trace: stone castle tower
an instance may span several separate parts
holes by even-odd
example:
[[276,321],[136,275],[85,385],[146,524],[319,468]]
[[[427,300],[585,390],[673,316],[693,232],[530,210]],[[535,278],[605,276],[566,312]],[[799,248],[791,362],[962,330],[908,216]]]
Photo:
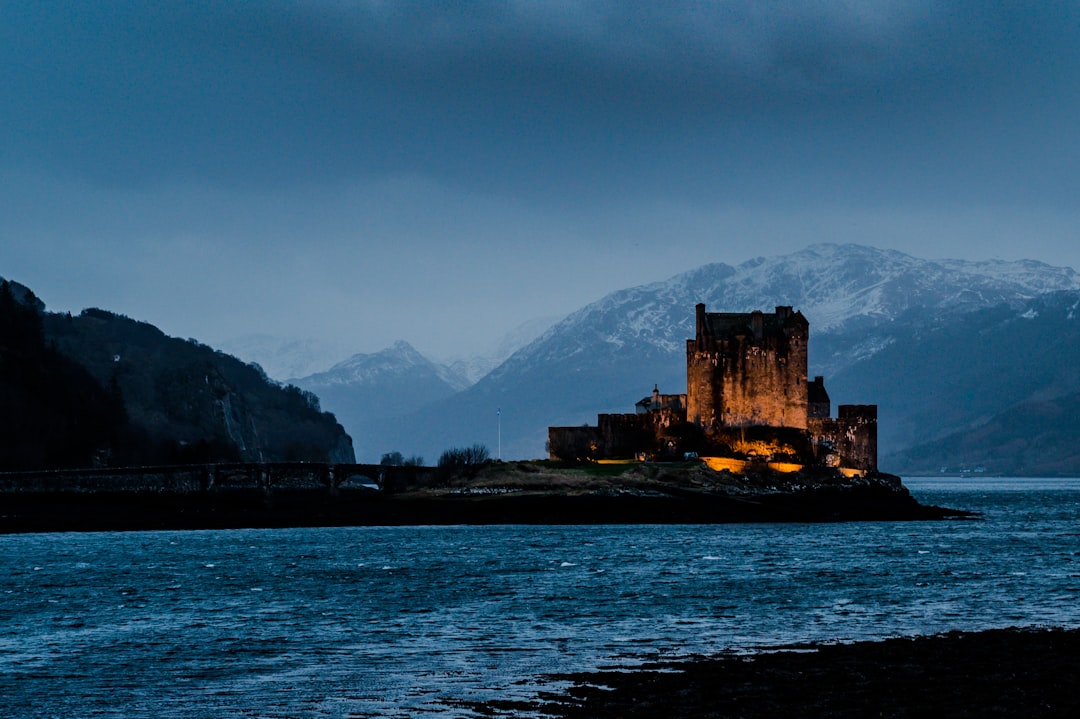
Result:
[[687,394],[661,394],[655,385],[652,394],[637,402],[635,414],[599,414],[597,426],[549,427],[549,454],[553,459],[584,460],[629,458],[677,458],[691,455],[781,458],[790,464],[825,466],[860,472],[877,471],[877,407],[873,405],[839,405],[837,418],[831,417],[831,402],[822,377],[807,381],[809,324],[803,314],[788,306],[776,306],[774,313],[708,313],[704,304],[697,304],[695,336],[686,342]]
[[794,312],[791,307],[777,306],[773,315],[757,311],[749,313],[707,313],[704,303],[696,306],[696,337],[687,341],[687,420],[706,429],[763,426],[807,430],[808,403],[807,358],[808,322],[801,312]]

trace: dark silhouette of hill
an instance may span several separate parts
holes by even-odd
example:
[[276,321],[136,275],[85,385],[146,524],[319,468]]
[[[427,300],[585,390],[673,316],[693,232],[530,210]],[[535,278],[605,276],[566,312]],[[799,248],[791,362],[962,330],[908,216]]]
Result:
[[282,386],[268,379],[261,369],[194,341],[169,337],[152,325],[98,309],[84,310],[79,316],[44,312],[40,301],[28,302],[20,286],[5,282],[0,297],[0,358],[0,389],[3,399],[3,437],[0,441],[0,469],[233,461],[353,461],[351,440],[332,414],[322,412],[315,396],[293,386]]
[[1076,476],[1080,463],[1080,392],[1048,400],[1032,400],[1019,403],[990,418],[975,428],[951,434],[941,439],[914,447],[889,458],[894,465],[905,467],[906,473],[932,475],[944,471],[951,474],[974,472],[1010,476]]
[[1075,448],[1080,432],[1080,417],[1073,405],[1080,392],[1080,368],[1074,360],[1080,350],[1080,292],[1055,292],[1013,306],[999,305],[946,322],[896,323],[895,342],[866,362],[859,363],[835,377],[829,390],[840,397],[872,393],[879,406],[879,416],[891,418],[882,425],[881,439],[895,449],[884,454],[881,465],[890,471],[906,474],[938,473],[943,466],[954,472],[983,466],[988,473],[1016,475],[1075,475],[1080,467],[1080,455]]
[[52,468],[89,465],[98,451],[127,445],[128,424],[122,402],[103,388],[86,369],[46,344],[38,301],[27,288],[4,281],[0,285],[0,469]]

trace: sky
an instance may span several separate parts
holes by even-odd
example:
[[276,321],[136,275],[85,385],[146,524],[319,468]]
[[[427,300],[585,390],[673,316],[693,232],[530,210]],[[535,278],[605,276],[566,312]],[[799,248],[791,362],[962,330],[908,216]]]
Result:
[[29,285],[54,312],[100,306],[216,346],[252,334],[315,339],[371,353],[402,339],[439,358],[473,354],[525,321],[568,313],[612,291],[662,279],[704,264],[783,254],[820,242],[858,242],[928,258],[1031,259],[1080,268],[1080,2],[814,1],[419,2],[382,0],[74,2],[0,2],[0,275]]

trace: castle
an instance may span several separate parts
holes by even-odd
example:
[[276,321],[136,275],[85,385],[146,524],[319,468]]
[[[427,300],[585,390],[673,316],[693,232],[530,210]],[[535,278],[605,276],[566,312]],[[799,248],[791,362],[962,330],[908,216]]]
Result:
[[696,305],[696,336],[686,342],[687,394],[661,394],[658,388],[637,403],[634,414],[599,414],[596,427],[549,427],[549,453],[552,459],[579,461],[618,459],[680,459],[689,455],[780,463],[794,467],[811,465],[837,468],[849,475],[877,472],[877,405],[839,405],[835,419],[831,415],[831,402],[822,377],[807,380],[808,320],[790,306],[777,306],[774,313],[708,313],[704,304]]

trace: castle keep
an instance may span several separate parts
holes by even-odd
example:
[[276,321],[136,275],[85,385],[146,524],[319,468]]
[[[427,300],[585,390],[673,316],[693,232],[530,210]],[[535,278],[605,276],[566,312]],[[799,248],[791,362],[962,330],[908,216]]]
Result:
[[807,375],[807,352],[808,322],[800,312],[793,312],[791,307],[776,307],[776,314],[766,315],[760,311],[749,313],[706,313],[704,303],[696,306],[696,337],[687,341],[687,420],[708,430],[724,427],[762,426],[806,429],[808,413]]
[[834,419],[822,376],[807,380],[809,324],[803,314],[786,306],[775,307],[775,313],[708,313],[704,304],[696,305],[695,336],[686,343],[687,394],[662,395],[657,387],[637,404],[634,414],[600,414],[596,427],[549,427],[549,453],[552,459],[571,461],[615,459],[677,459],[689,454],[738,460],[783,462],[787,464],[828,466],[854,473],[877,471],[877,405],[840,405]]

